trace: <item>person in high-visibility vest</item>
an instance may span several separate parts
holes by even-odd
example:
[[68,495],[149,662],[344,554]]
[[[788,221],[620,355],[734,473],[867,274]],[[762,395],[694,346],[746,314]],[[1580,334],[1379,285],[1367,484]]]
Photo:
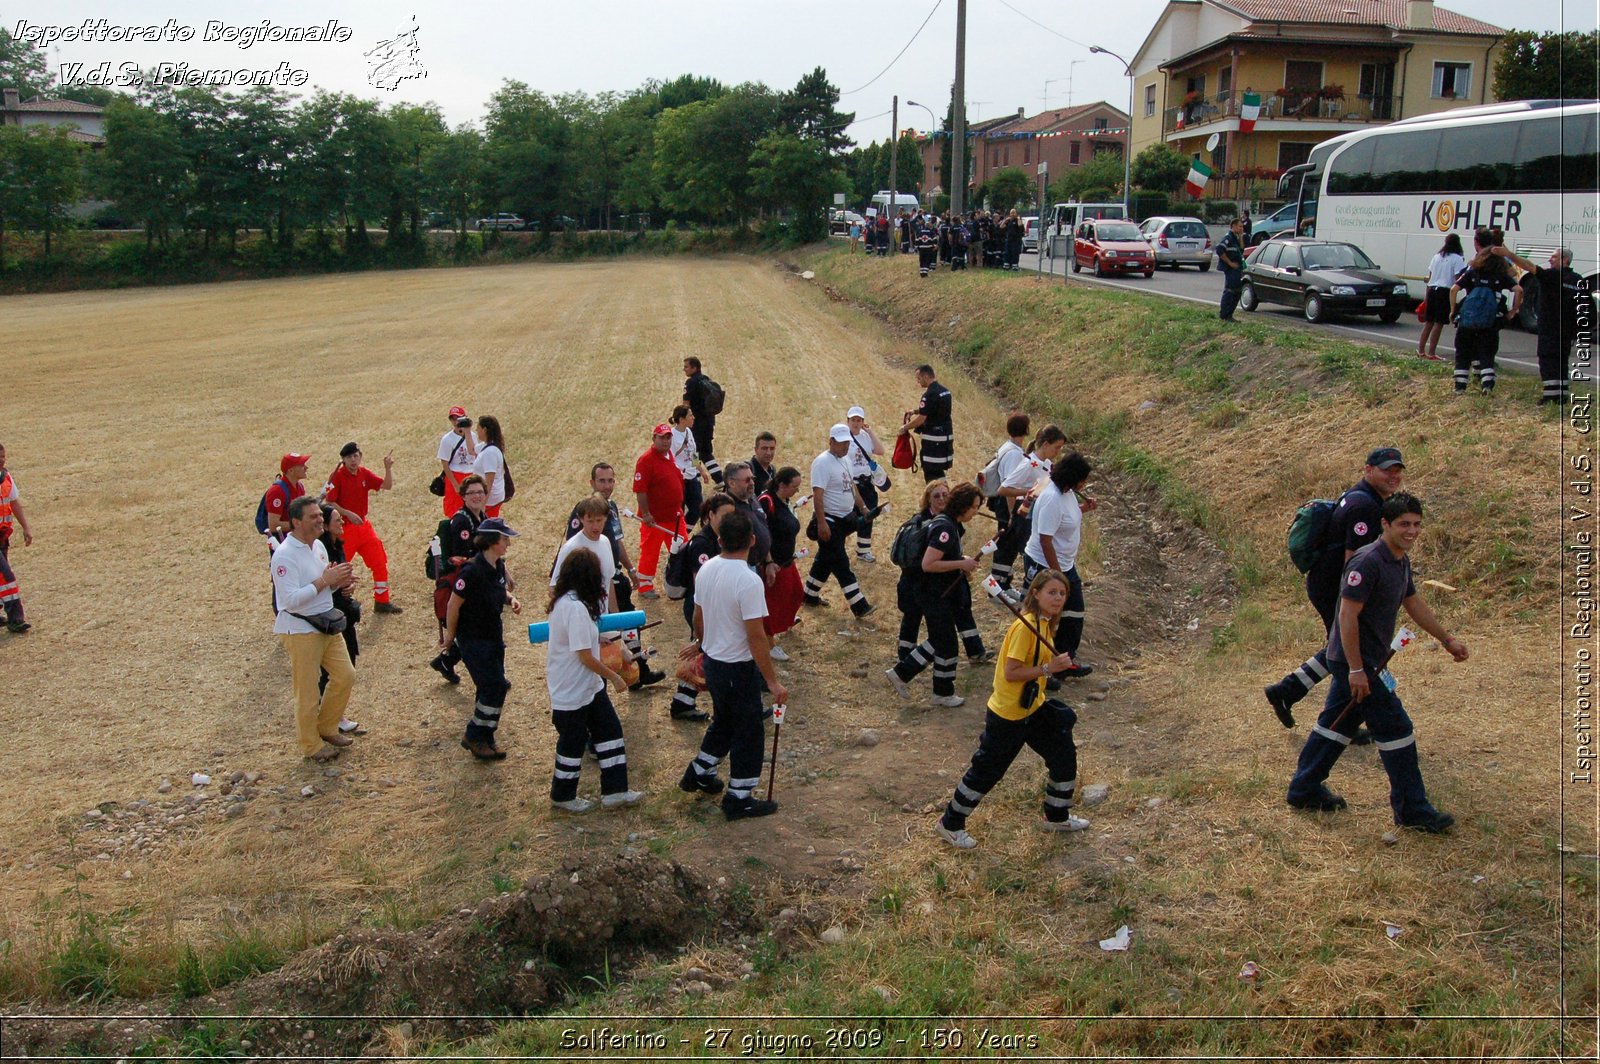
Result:
[[360,557],[374,575],[374,613],[399,613],[403,610],[391,601],[388,579],[388,560],[384,546],[368,519],[370,492],[393,489],[392,455],[384,455],[385,475],[381,477],[361,464],[362,453],[357,443],[350,442],[340,449],[340,465],[330,474],[322,500],[338,511],[345,520],[344,549],[347,558]]
[[3,604],[8,632],[19,634],[26,632],[32,627],[25,619],[24,608],[17,579],[9,563],[9,552],[14,522],[22,527],[24,545],[32,546],[33,536],[21,503],[13,476],[6,467],[6,454],[4,446],[0,443],[0,604]]

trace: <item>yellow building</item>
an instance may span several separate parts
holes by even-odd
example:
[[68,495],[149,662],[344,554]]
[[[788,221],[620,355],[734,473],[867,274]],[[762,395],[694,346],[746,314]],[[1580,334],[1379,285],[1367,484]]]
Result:
[[[1364,125],[1496,101],[1489,85],[1504,29],[1435,6],[1432,0],[1170,0],[1132,61],[1135,79],[1132,151],[1163,141],[1184,156],[1204,160],[1214,172],[1205,195],[1231,199],[1271,197],[1282,170],[1306,161],[1313,145]],[[1260,97],[1260,113],[1251,132],[1240,132],[1241,98],[1252,91]],[[1204,147],[1212,134],[1221,134],[1214,152]]]

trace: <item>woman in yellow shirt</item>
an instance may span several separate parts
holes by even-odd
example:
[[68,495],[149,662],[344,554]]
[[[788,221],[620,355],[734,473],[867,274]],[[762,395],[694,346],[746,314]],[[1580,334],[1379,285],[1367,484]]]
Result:
[[1062,832],[1086,830],[1089,822],[1070,813],[1077,782],[1077,753],[1071,732],[1077,716],[1063,701],[1043,698],[1046,679],[1072,666],[1070,654],[1053,652],[1054,632],[1069,594],[1067,578],[1053,568],[1036,574],[1021,605],[1022,616],[1010,626],[996,664],[993,685],[977,752],[936,826],[938,836],[959,849],[973,849],[978,843],[966,830],[966,818],[1001,779],[1025,744],[1043,758],[1049,775],[1043,809],[1045,830]]

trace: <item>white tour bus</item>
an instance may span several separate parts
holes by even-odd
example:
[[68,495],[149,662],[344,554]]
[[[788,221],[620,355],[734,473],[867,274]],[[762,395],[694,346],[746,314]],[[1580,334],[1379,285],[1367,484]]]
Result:
[[1280,196],[1298,200],[1308,236],[1356,244],[1386,271],[1407,280],[1412,296],[1422,298],[1430,260],[1451,230],[1460,234],[1467,258],[1473,255],[1473,231],[1479,226],[1502,227],[1507,247],[1542,266],[1552,251],[1565,245],[1574,251],[1573,269],[1594,284],[1597,272],[1597,167],[1597,124],[1600,102],[1522,101],[1421,116],[1339,136],[1314,147],[1307,163],[1287,171],[1280,184]]

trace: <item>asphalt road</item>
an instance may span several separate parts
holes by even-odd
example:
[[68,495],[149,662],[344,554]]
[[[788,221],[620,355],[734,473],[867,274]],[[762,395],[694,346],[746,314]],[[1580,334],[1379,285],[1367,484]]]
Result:
[[[1140,275],[1123,278],[1095,278],[1089,271],[1072,275],[1068,259],[1045,259],[1046,270],[1054,267],[1053,276],[1059,281],[1065,273],[1069,283],[1099,285],[1193,301],[1215,307],[1219,304],[1222,285],[1221,274],[1215,268],[1205,273],[1186,267],[1176,271],[1161,269],[1148,281]],[[1311,325],[1297,308],[1263,304],[1252,316],[1238,310],[1239,316],[1251,316],[1264,321],[1278,321],[1292,327],[1323,331],[1384,343],[1414,354],[1421,327],[1413,314],[1406,314],[1392,326],[1381,323],[1374,317],[1353,316],[1321,325]],[[1508,372],[1537,373],[1535,336],[1518,328],[1502,330],[1497,365],[1506,367]],[[1447,327],[1435,351],[1448,360],[1454,360],[1454,327]],[[1030,273],[1037,271],[1037,255],[1023,254],[1018,266]]]

